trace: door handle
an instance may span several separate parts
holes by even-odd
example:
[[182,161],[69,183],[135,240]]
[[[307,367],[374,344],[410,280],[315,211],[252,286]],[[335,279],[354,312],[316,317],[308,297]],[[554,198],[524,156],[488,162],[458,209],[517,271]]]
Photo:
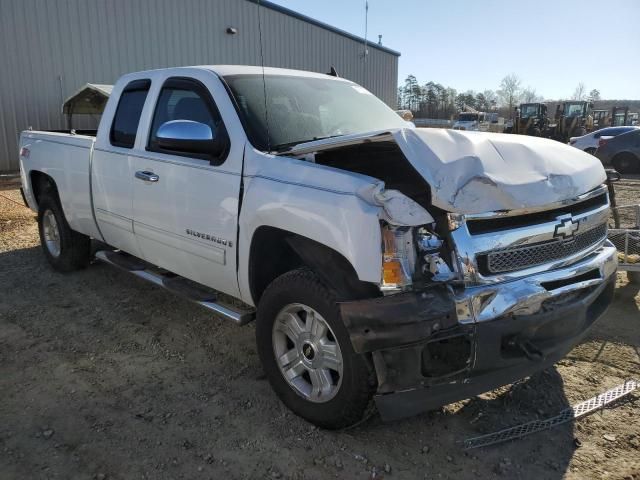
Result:
[[150,182],[158,182],[159,180],[159,176],[149,171],[137,171],[134,176],[138,179]]

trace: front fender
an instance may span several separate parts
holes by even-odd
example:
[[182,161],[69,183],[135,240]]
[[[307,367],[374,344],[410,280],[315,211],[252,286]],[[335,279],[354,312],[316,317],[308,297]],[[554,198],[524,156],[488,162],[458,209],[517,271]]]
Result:
[[244,184],[244,192],[239,223],[239,284],[243,299],[250,299],[248,264],[252,238],[257,229],[263,226],[275,227],[313,240],[341,254],[351,265],[361,281],[379,284],[381,279],[381,237],[379,223],[380,207],[368,204],[356,195],[357,190],[376,181],[367,177],[290,158],[269,156],[255,152],[247,155]]

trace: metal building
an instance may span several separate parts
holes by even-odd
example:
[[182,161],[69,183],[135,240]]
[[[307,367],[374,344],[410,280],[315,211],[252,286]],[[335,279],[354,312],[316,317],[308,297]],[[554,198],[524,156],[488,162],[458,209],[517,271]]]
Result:
[[[363,85],[390,105],[395,107],[399,53],[373,43],[366,45],[363,39],[266,1],[245,0],[0,0],[0,163],[0,173],[17,172],[17,140],[20,131],[31,126],[35,129],[66,129],[66,120],[62,112],[62,101],[86,83],[113,84],[122,73],[162,67],[204,64],[261,64],[259,15],[261,19],[264,65],[326,72],[334,65],[340,75]],[[95,128],[96,122],[95,118],[82,121],[76,127]]]

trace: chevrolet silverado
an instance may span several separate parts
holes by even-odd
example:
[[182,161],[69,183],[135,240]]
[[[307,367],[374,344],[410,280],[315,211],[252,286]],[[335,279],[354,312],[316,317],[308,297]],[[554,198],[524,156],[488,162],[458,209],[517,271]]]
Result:
[[[97,131],[23,131],[20,140],[20,166],[25,199],[37,215],[43,253],[54,269],[65,272],[87,267],[94,257],[187,298],[240,325],[256,319],[257,350],[268,379],[278,397],[296,414],[324,428],[341,428],[361,421],[373,401],[384,420],[409,416],[507,384],[549,366],[564,356],[584,335],[612,301],[617,251],[606,239],[609,202],[604,171],[597,158],[565,145],[541,138],[443,129],[416,129],[363,87],[335,76],[290,70],[242,66],[197,66],[126,74],[115,84]],[[92,240],[103,247],[92,256]]]

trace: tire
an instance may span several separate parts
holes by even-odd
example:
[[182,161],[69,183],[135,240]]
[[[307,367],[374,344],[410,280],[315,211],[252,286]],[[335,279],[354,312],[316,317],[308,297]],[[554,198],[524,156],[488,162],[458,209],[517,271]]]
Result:
[[61,272],[69,272],[85,268],[90,263],[91,245],[90,238],[71,229],[67,222],[56,195],[49,189],[42,194],[39,202],[38,217],[38,224],[41,244],[45,257],[55,270]]
[[[341,319],[334,292],[323,283],[315,273],[307,269],[297,269],[284,274],[273,281],[267,288],[261,298],[257,314],[256,337],[258,353],[267,377],[273,389],[281,401],[297,415],[322,428],[337,429],[348,427],[362,420],[369,406],[376,385],[375,377],[366,356],[354,353],[348,333]],[[312,377],[325,379],[325,388],[319,392],[313,389]],[[282,358],[285,351],[288,358],[282,370],[278,358]],[[325,331],[322,341],[319,335],[315,336],[311,333]],[[287,328],[292,320],[297,325],[297,329]],[[296,335],[297,341],[292,340],[295,329],[303,332]],[[292,380],[285,380],[285,370],[291,374]],[[311,323],[316,327],[324,322],[324,328],[310,328]],[[333,368],[326,366],[331,358]],[[326,357],[324,351],[335,352]]]
[[628,173],[632,173],[638,170],[638,159],[632,154],[627,152],[623,152],[618,154],[613,158],[612,163],[615,169],[620,173],[624,174]]
[[627,278],[629,282],[629,283],[636,284],[640,284],[640,272],[636,271],[627,271]]
[[586,149],[583,151],[587,153],[595,156],[596,148],[590,147]]

